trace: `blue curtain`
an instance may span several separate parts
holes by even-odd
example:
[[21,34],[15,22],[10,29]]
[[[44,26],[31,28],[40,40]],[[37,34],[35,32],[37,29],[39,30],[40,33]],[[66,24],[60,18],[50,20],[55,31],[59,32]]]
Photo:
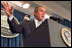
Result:
[[61,24],[67,27],[71,28],[71,21],[70,21],[66,19],[64,19],[64,20]]

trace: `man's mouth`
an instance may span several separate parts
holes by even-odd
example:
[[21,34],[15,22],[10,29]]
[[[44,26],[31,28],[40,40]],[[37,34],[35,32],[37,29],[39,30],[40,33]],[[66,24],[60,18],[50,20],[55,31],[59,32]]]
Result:
[[41,17],[44,18],[44,16]]

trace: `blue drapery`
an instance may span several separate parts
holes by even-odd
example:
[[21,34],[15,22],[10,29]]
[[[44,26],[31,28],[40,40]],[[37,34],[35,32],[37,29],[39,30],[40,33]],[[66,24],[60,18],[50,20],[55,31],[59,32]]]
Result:
[[70,21],[66,19],[64,19],[64,20],[61,24],[67,27],[71,28],[71,21]]

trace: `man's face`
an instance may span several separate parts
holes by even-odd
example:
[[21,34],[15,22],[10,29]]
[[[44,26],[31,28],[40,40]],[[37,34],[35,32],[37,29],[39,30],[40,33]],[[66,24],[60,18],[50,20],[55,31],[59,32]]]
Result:
[[37,12],[34,12],[35,18],[40,21],[44,19],[46,10],[44,7],[39,7]]

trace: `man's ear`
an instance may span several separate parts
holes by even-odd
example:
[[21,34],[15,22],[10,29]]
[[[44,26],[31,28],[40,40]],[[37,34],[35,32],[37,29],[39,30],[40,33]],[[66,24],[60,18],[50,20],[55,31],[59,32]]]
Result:
[[34,15],[36,15],[36,12],[34,12]]

